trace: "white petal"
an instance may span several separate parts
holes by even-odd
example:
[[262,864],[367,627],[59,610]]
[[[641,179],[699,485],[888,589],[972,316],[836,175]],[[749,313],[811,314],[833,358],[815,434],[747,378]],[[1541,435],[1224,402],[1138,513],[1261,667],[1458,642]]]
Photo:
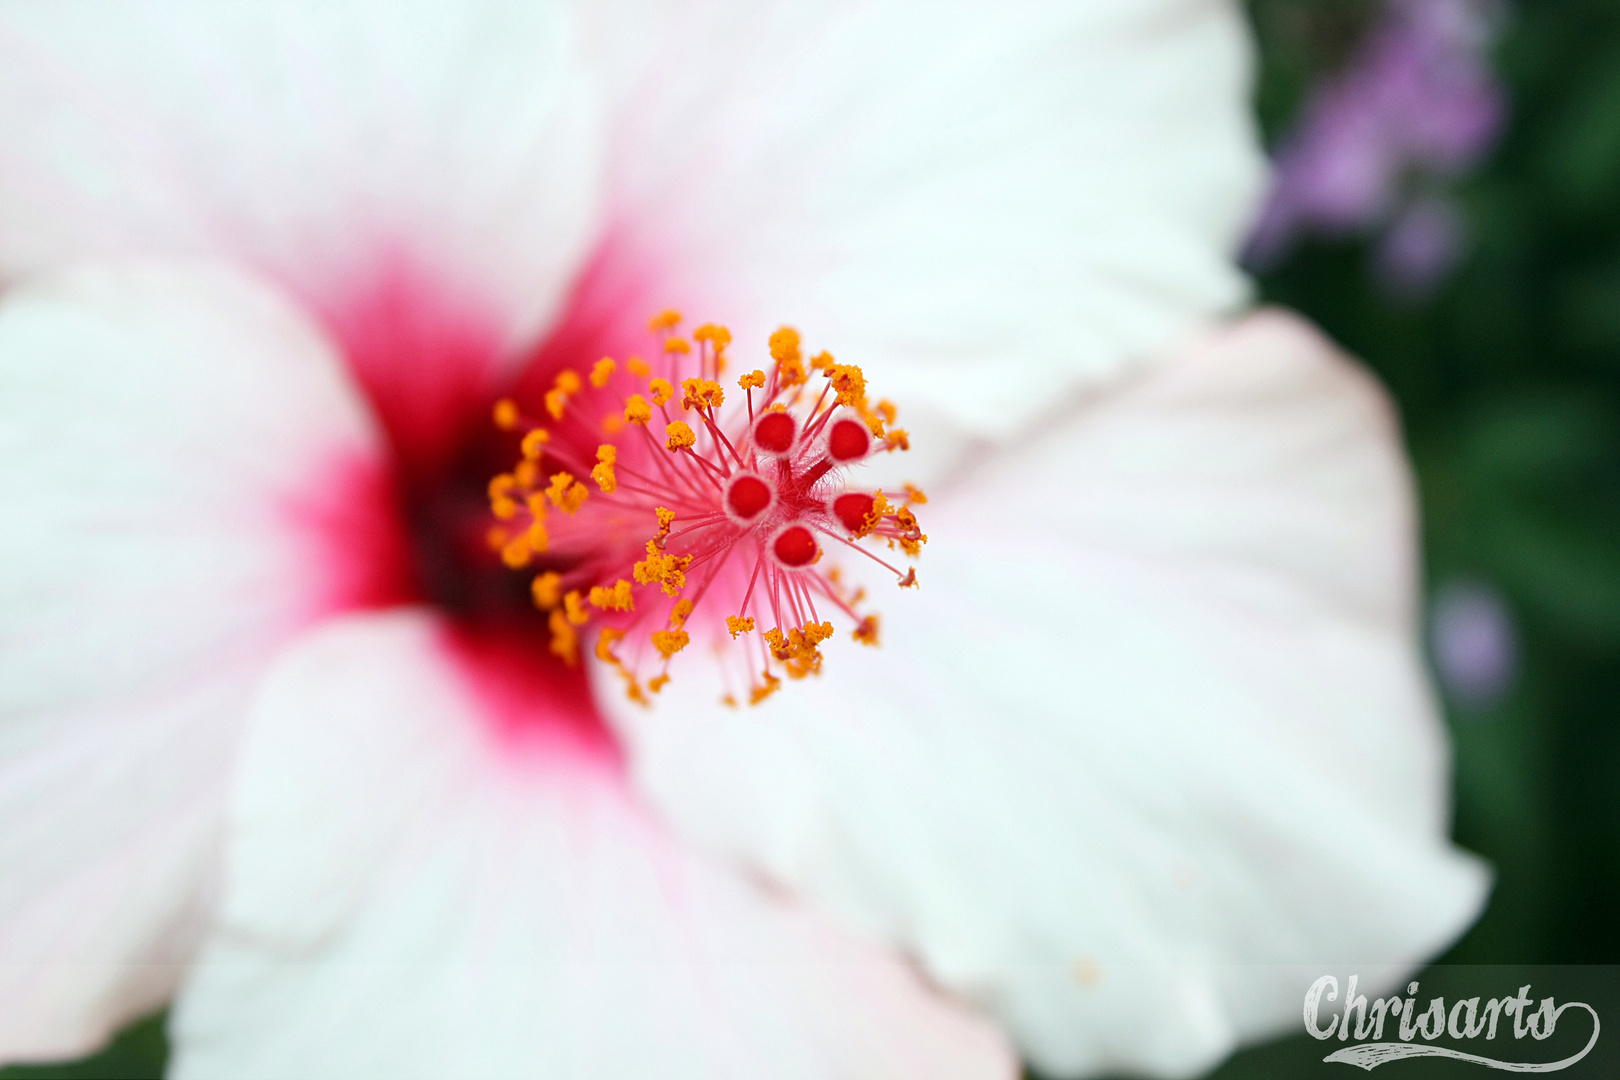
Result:
[[1365,375],[1297,319],[1266,312],[1176,356],[1112,394],[1069,406],[1063,424],[977,472],[919,511],[929,536],[916,595],[879,583],[883,648],[832,647],[821,679],[789,686],[761,710],[725,711],[699,663],[686,664],[650,714],[616,706],[639,781],[677,825],[917,954],[932,976],[992,1009],[1036,1065],[1056,1076],[1111,1069],[1187,1076],[1211,1065],[1242,1039],[1298,1023],[1299,965],[1357,964],[1363,976],[1422,960],[1446,945],[1479,911],[1486,873],[1446,842],[1448,759],[1413,644],[1411,495],[1387,401]]
[[215,255],[241,260],[274,277],[343,330],[361,308],[396,301],[405,320],[418,292],[451,295],[476,332],[501,337],[531,329],[558,304],[591,229],[599,159],[593,109],[574,70],[566,18],[545,3],[288,3],[128,2],[65,4],[9,2],[0,15],[0,278],[108,253]]
[[697,316],[732,323],[745,370],[763,350],[763,333],[783,321],[800,326],[810,344],[866,366],[876,391],[899,402],[907,427],[1003,438],[1076,385],[1105,378],[1161,349],[1191,324],[1240,301],[1246,288],[1230,257],[1258,192],[1261,162],[1251,117],[1248,44],[1238,6],[1221,0],[1092,0],[1080,3],[666,3],[580,4],[615,103],[610,163],[613,233],[604,288],[622,289],[642,271],[646,304],[666,298]]
[[375,440],[329,347],[298,314],[255,285],[224,273],[129,269],[89,271],[12,289],[0,305],[0,729],[0,1060],[83,1052],[124,1019],[166,1000],[194,946],[216,874],[225,778],[253,682],[276,646],[346,586],[323,571],[316,547],[327,507],[298,498],[318,479],[336,502],[361,496],[339,481],[364,477]]
[[458,670],[442,627],[424,612],[346,618],[304,641],[273,674],[257,707],[237,798],[224,921],[177,1006],[175,1077],[430,1078],[474,1077],[873,1078],[1013,1077],[1017,1064],[991,1027],[924,986],[898,959],[830,929],[797,905],[679,848],[627,792],[612,746],[544,737],[579,704],[543,695],[532,701],[535,739],[521,745],[492,739],[467,669]]

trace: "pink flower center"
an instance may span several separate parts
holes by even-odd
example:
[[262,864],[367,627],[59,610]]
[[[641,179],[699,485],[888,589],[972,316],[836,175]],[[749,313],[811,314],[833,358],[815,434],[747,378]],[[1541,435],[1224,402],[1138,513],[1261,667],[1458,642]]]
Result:
[[477,715],[502,743],[568,745],[601,761],[617,760],[616,743],[593,706],[587,680],[550,653],[546,620],[534,610],[525,582],[516,579],[484,542],[490,516],[485,484],[509,454],[502,435],[489,426],[505,317],[425,268],[423,261],[396,253],[382,257],[364,287],[344,294],[304,297],[335,336],[385,435],[385,455],[332,462],[284,508],[290,524],[313,541],[311,571],[324,580],[312,617],[411,604],[430,605],[442,615],[443,646],[481,707]]
[[875,453],[908,447],[888,402],[868,403],[863,374],[825,354],[805,359],[797,332],[784,327],[771,337],[769,366],[727,377],[729,332],[707,325],[682,338],[673,312],[653,320],[650,363],[633,356],[579,364],[603,340],[621,341],[624,268],[606,247],[583,279],[560,327],[519,373],[512,396],[491,404],[503,320],[404,258],[385,259],[374,287],[335,304],[308,297],[337,335],[387,434],[390,456],[324,474],[315,497],[288,510],[319,539],[323,570],[333,579],[324,611],[426,602],[445,615],[446,641],[499,730],[527,738],[543,730],[616,759],[614,740],[596,713],[578,665],[582,644],[620,673],[633,700],[668,683],[670,663],[698,631],[714,634],[745,660],[748,700],[760,701],[789,677],[819,672],[822,644],[835,630],[824,614],[851,621],[857,642],[877,644],[878,617],[856,611],[863,594],[845,586],[827,554],[872,559],[910,585],[916,582],[858,540],[917,556],[924,538],[910,507],[926,501],[921,492],[849,491],[844,472]]

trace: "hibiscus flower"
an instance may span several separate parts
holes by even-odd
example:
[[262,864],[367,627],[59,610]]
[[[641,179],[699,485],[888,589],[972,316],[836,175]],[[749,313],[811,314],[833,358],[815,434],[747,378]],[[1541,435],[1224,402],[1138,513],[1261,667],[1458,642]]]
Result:
[[[1446,842],[1446,752],[1414,649],[1412,500],[1387,404],[1373,383],[1304,324],[1277,312],[1221,323],[1245,298],[1231,255],[1258,183],[1241,23],[1225,3],[1099,1],[1075,5],[740,4],[8,5],[0,9],[0,552],[0,1057],[72,1056],[179,993],[171,1021],[175,1076],[1010,1077],[1020,1054],[1054,1075],[1123,1067],[1188,1075],[1250,1038],[1297,1021],[1300,964],[1400,971],[1444,946],[1478,911],[1485,875]],[[504,397],[536,417],[561,373],[644,348],[646,317],[668,305],[728,325],[739,368],[765,367],[769,333],[789,320],[897,402],[915,450],[893,460],[930,493],[919,591],[882,586],[882,646],[825,642],[826,666],[751,709],[724,708],[720,666],[690,647],[650,710],[626,701],[619,673],[589,650],[570,668],[523,575],[490,551],[488,480],[513,462],[491,410]],[[857,482],[868,492],[899,484],[874,466]]]

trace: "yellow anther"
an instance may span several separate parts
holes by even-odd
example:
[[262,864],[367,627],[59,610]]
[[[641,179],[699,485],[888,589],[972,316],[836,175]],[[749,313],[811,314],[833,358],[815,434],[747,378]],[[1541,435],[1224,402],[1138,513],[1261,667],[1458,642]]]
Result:
[[651,367],[638,356],[632,355],[626,362],[626,369],[636,376],[644,378],[651,373]]
[[551,611],[548,623],[551,634],[550,651],[562,659],[571,667],[578,664],[578,634],[567,619],[562,609],[555,609]]
[[766,381],[765,372],[757,369],[752,372],[745,374],[739,378],[738,384],[740,388],[747,390],[753,388],[763,388]]
[[597,658],[602,661],[618,667],[620,663],[619,658],[612,652],[612,647],[625,636],[625,632],[619,628],[607,627],[602,629],[598,637],[594,652]]
[[499,497],[491,500],[491,511],[498,520],[509,520],[516,516],[520,507],[516,501],[507,497]]
[[681,314],[677,310],[667,309],[649,320],[648,327],[649,331],[655,333],[673,328],[681,322]]
[[922,505],[927,503],[928,499],[925,493],[919,488],[907,482],[903,487],[905,494],[907,505]]
[[611,411],[605,414],[601,422],[601,427],[604,434],[611,436],[618,434],[624,427],[624,419],[617,411]]
[[685,447],[692,447],[696,441],[694,432],[688,425],[680,421],[676,421],[669,424],[666,430],[668,436],[667,447],[670,451],[676,451]]
[[520,569],[528,564],[532,555],[529,539],[526,532],[511,538],[501,549],[501,558],[507,567],[513,569]]
[[557,607],[561,600],[561,577],[556,571],[547,571],[535,577],[531,583],[531,595],[537,608],[548,611]]
[[678,628],[683,625],[692,612],[695,606],[692,600],[682,598],[673,607],[669,619],[671,625]]
[[808,378],[800,350],[800,335],[795,328],[783,326],[770,336],[770,352],[778,367],[778,385],[784,389],[805,384]]
[[509,398],[502,398],[495,403],[493,409],[493,421],[496,427],[501,430],[515,430],[521,422],[521,412],[515,401]]
[[632,611],[634,607],[631,582],[625,579],[619,579],[612,588],[594,586],[590,589],[589,598],[591,605],[603,610]]
[[897,410],[894,404],[886,399],[877,402],[873,409],[889,424],[894,423],[897,415]]
[[501,473],[491,478],[487,486],[488,495],[491,501],[507,496],[513,491],[517,483],[515,477],[508,473]]
[[543,520],[533,520],[525,533],[533,554],[543,554],[549,549],[549,534]]
[[597,449],[598,463],[593,467],[591,475],[604,493],[611,494],[616,491],[617,484],[614,466],[616,462],[616,447],[611,444],[603,444]]
[[811,367],[815,370],[825,370],[833,366],[835,362],[834,357],[828,351],[822,351],[811,359]]
[[750,705],[757,705],[765,700],[780,688],[781,680],[768,672],[764,672],[763,676],[764,682],[760,685],[751,688],[749,697]]
[[664,507],[656,507],[655,512],[659,525],[658,530],[652,542],[659,547],[668,536],[675,517],[674,512]]
[[876,492],[873,498],[873,504],[861,524],[860,528],[854,532],[854,538],[861,538],[871,533],[878,525],[889,509],[889,505],[885,496],[882,492]]
[[857,365],[846,365],[832,364],[826,370],[826,374],[837,394],[837,400],[839,404],[858,409],[864,409],[866,401],[866,386],[862,370]]
[[895,448],[904,451],[909,450],[909,435],[904,429],[895,428],[890,430],[886,438],[886,448],[892,452]]
[[686,354],[690,352],[690,345],[685,339],[678,337],[671,337],[664,340],[663,347],[666,352],[673,354]]
[[805,385],[808,381],[808,376],[801,359],[794,357],[787,360],[779,362],[777,366],[777,378],[779,387],[785,389]]
[[570,590],[564,597],[563,609],[569,623],[576,626],[585,624],[589,617],[583,606],[581,593],[577,590]]
[[545,406],[548,413],[555,420],[561,421],[569,397],[579,392],[582,386],[579,374],[571,369],[565,369],[556,376],[553,389],[545,394]]
[[616,363],[612,358],[604,357],[596,362],[589,377],[592,386],[598,388],[604,388],[618,367]]
[[576,513],[588,497],[588,490],[569,473],[565,471],[552,475],[550,486],[545,493],[553,505],[570,514]]
[[671,677],[667,673],[663,673],[649,680],[647,689],[656,694],[669,682]]
[[699,378],[690,378],[683,381],[682,386],[683,394],[682,409],[701,410],[705,408],[718,409],[723,403],[724,398],[723,389],[717,382]]
[[674,395],[674,388],[668,380],[661,378],[654,378],[649,381],[649,388],[652,395],[653,404],[661,406],[670,401]]
[[526,501],[527,508],[532,516],[537,519],[543,519],[549,511],[549,504],[544,492],[536,491],[527,496]]
[[690,636],[686,631],[677,629],[656,631],[651,634],[651,641],[665,659],[669,659],[682,650],[690,642]]
[[704,324],[693,331],[692,337],[696,340],[701,342],[706,341],[711,343],[716,352],[723,351],[733,339],[729,329],[721,325],[713,324]]
[[631,423],[645,425],[651,420],[651,407],[645,398],[638,394],[632,394],[628,401],[624,413],[624,419]]
[[625,632],[619,628],[604,627],[596,640],[595,653],[597,659],[612,666],[615,670],[626,682],[627,697],[639,704],[649,704],[635,676],[613,651],[613,646],[625,637]]
[[646,547],[647,557],[633,566],[633,576],[638,584],[660,583],[666,595],[677,596],[685,583],[685,569],[691,564],[692,556],[675,556],[661,553],[656,542],[649,540]]
[[879,644],[879,618],[875,615],[869,615],[863,618],[853,633],[854,640],[862,644],[875,647]]
[[819,672],[822,660],[818,646],[833,635],[834,629],[830,622],[806,622],[802,628],[791,628],[784,634],[780,628],[773,628],[765,632],[765,638],[772,654],[776,659],[783,662],[789,675],[796,679]]
[[726,624],[733,640],[741,634],[752,631],[755,626],[755,620],[751,617],[726,616]]
[[716,376],[724,371],[727,365],[726,349],[732,339],[732,335],[726,327],[715,324],[704,324],[693,332],[694,340],[706,341],[711,345]]
[[769,347],[773,359],[779,363],[790,358],[798,358],[801,340],[799,333],[795,328],[788,326],[783,326],[771,334],[769,341]]
[[526,490],[531,489],[538,484],[542,474],[539,461],[526,459],[518,462],[514,469],[513,474],[520,488]]
[[493,551],[499,552],[508,541],[510,534],[508,530],[499,526],[493,526],[485,533],[485,540],[488,547]]
[[527,433],[523,438],[521,446],[521,452],[526,459],[537,460],[543,455],[545,446],[549,443],[551,437],[549,431],[537,428]]
[[884,438],[884,423],[881,417],[874,413],[866,413],[861,418],[875,439],[880,439]]

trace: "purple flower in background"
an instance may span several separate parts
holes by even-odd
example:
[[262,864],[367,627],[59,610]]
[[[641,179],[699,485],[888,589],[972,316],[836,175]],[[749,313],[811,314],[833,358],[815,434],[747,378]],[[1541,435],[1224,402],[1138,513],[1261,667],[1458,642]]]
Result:
[[1299,122],[1276,150],[1274,187],[1249,242],[1248,262],[1261,269],[1279,262],[1303,233],[1347,237],[1387,226],[1374,266],[1381,279],[1398,294],[1419,299],[1433,289],[1455,262],[1464,238],[1459,213],[1443,193],[1445,182],[1475,166],[1495,143],[1506,113],[1506,99],[1485,55],[1495,32],[1497,6],[1484,0],[1390,0],[1343,72],[1321,82],[1308,98]]
[[1378,281],[1397,298],[1420,300],[1431,294],[1460,259],[1466,239],[1466,229],[1461,212],[1452,199],[1436,194],[1424,194],[1414,198],[1401,208],[1384,232],[1375,251],[1373,267]]
[[1498,703],[1512,685],[1518,668],[1518,639],[1512,615],[1503,597],[1494,587],[1478,582],[1454,582],[1440,588],[1433,598],[1429,619],[1432,654],[1438,678],[1448,697],[1464,707],[1483,708]]

